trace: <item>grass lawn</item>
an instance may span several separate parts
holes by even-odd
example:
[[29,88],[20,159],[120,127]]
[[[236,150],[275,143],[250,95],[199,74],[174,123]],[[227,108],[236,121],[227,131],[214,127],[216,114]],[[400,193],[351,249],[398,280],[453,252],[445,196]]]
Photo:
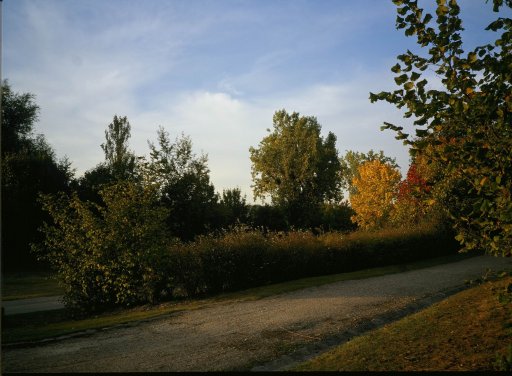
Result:
[[[65,310],[20,314],[5,317],[2,324],[2,343],[24,342],[60,336],[77,332],[150,319],[178,311],[202,308],[212,304],[222,304],[227,302],[255,300],[312,286],[316,286],[346,280],[360,279],[424,268],[435,265],[459,261],[472,255],[453,255],[413,263],[361,270],[354,272],[307,278],[254,288],[243,291],[223,294],[208,298],[169,302],[154,306],[144,306],[131,309],[122,309],[85,319],[78,320],[70,319]],[[31,293],[35,296],[45,296],[38,295],[39,283],[32,285],[32,292],[29,286],[36,281],[46,281],[40,276],[26,276],[27,280],[17,286],[4,285],[7,291],[20,291],[19,295],[11,292],[11,297],[27,296]],[[15,278],[5,279],[12,282],[20,282]],[[54,289],[54,293],[61,293],[59,289]]]
[[[450,371],[512,370],[512,276],[504,277],[461,292],[424,310],[361,336],[357,337],[346,343],[294,368],[294,371]],[[497,298],[501,293],[503,297],[509,288],[509,301]]]

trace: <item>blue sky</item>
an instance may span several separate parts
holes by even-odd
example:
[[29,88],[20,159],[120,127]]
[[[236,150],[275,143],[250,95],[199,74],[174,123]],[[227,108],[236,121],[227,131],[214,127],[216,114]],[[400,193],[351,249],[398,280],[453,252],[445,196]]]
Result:
[[[147,140],[156,140],[156,130],[162,125],[174,138],[183,132],[191,137],[196,153],[208,154],[212,182],[218,191],[239,186],[252,202],[249,147],[257,146],[272,125],[272,113],[282,108],[318,117],[324,136],[330,131],[336,134],[340,156],[349,150],[366,152],[371,149],[384,151],[386,155],[396,158],[405,175],[409,161],[407,150],[390,132],[379,131],[383,120],[407,126],[399,111],[385,103],[370,104],[369,92],[394,89],[393,75],[389,68],[396,63],[396,56],[408,49],[416,49],[414,41],[395,29],[395,8],[390,0],[188,0],[184,1],[154,0],[137,1],[125,0],[4,0],[3,9],[2,77],[8,79],[14,91],[34,93],[41,110],[37,131],[44,134],[59,156],[68,156],[78,176],[103,160],[104,130],[115,115],[127,116],[132,127],[131,147],[137,155],[147,155]],[[494,18],[491,5],[479,0],[460,1],[466,31],[463,36],[469,47],[485,42],[489,33],[482,29]],[[431,76],[432,85],[436,85],[436,77]]]

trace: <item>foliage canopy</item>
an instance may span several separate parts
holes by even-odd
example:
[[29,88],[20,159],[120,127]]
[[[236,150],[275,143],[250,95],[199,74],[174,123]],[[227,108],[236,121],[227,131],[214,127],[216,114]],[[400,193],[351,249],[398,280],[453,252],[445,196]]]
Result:
[[203,234],[209,229],[216,213],[218,200],[218,196],[210,179],[207,156],[203,154],[198,156],[193,152],[191,139],[183,134],[171,142],[169,134],[161,127],[157,133],[157,145],[149,141],[150,151],[150,161],[148,165],[148,172],[159,187],[160,202],[171,211],[167,221],[170,233],[184,240],[192,240],[196,235]]
[[[436,16],[423,12],[415,0],[394,0],[397,10],[396,27],[403,30],[407,36],[414,36],[419,44],[427,53],[423,56],[409,51],[398,56],[399,62],[390,69],[396,74],[395,81],[400,88],[392,92],[370,93],[370,101],[384,100],[400,108],[406,107],[405,118],[414,118],[414,125],[418,127],[413,138],[403,131],[403,127],[387,123],[381,128],[395,131],[398,138],[411,145],[413,154],[432,146],[432,160],[444,165],[445,175],[457,180],[454,184],[454,199],[443,204],[454,222],[457,238],[466,249],[481,248],[493,254],[508,256],[512,254],[512,53],[512,19],[499,17],[485,29],[496,34],[495,40],[467,52],[463,51],[461,35],[463,29],[459,6],[456,0],[437,0]],[[432,69],[441,79],[442,89],[429,88],[426,73]],[[512,0],[493,0],[493,11],[498,12],[504,7],[512,8]],[[434,18],[436,26],[430,24]]]
[[1,141],[2,147],[1,164],[2,214],[2,265],[4,269],[39,267],[35,258],[30,253],[30,242],[35,242],[41,239],[37,229],[47,217],[37,202],[38,192],[50,193],[68,190],[74,175],[70,162],[65,158],[58,160],[53,150],[43,135],[36,135],[34,131],[35,123],[38,118],[39,108],[35,101],[34,95],[29,93],[17,93],[12,90],[8,82],[4,81],[2,85],[2,106]]
[[401,177],[399,170],[388,163],[382,163],[380,160],[377,159],[363,163],[358,170],[358,174],[353,180],[352,184],[356,192],[350,196],[351,207],[357,212],[352,218],[362,229],[373,229],[381,227],[385,224],[388,219],[397,196],[398,187]]
[[250,147],[250,157],[252,164],[253,191],[256,198],[264,198],[269,194],[273,203],[285,209],[288,213],[288,220],[293,224],[300,225],[307,225],[312,222],[309,215],[318,211],[319,205],[325,202],[339,202],[341,198],[340,164],[335,144],[336,136],[330,132],[325,139],[320,135],[321,127],[316,118],[312,116],[301,116],[296,111],[289,115],[285,110],[275,111],[273,118],[273,130],[260,143],[258,148]]
[[358,171],[360,166],[366,162],[375,160],[379,160],[380,162],[389,164],[395,168],[399,168],[395,158],[387,157],[382,150],[377,153],[372,149],[366,153],[348,150],[342,158],[340,158],[342,181],[342,185],[344,189],[347,189],[350,195],[356,193],[356,190],[352,183],[354,178],[358,177]]

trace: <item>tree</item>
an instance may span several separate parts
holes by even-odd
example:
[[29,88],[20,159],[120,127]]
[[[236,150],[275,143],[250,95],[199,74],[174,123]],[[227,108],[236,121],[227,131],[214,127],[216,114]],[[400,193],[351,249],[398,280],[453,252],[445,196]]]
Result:
[[210,182],[209,170],[207,164],[207,155],[202,155],[198,157],[192,152],[192,142],[190,138],[183,135],[172,143],[169,138],[169,134],[161,127],[157,132],[158,140],[158,147],[153,143],[149,142],[150,150],[150,157],[149,170],[160,187],[160,195],[162,203],[171,211],[167,223],[172,234],[184,240],[191,240],[197,235],[205,233],[211,226],[215,218],[218,201],[218,197],[213,186]]
[[379,160],[374,160],[363,163],[358,170],[358,175],[353,180],[352,184],[355,189],[355,193],[350,196],[350,203],[356,214],[352,217],[352,221],[358,224],[358,226],[364,229],[372,229],[382,227],[388,220],[397,196],[398,187],[401,177],[399,170],[390,164],[380,162]]
[[[399,61],[391,70],[397,74],[395,81],[400,88],[392,92],[370,93],[370,101],[384,100],[400,108],[406,107],[405,118],[415,117],[414,125],[418,127],[413,138],[403,131],[403,127],[387,123],[381,128],[395,131],[398,138],[410,145],[413,154],[433,146],[432,160],[441,163],[452,182],[454,198],[443,205],[454,222],[457,238],[466,250],[479,248],[496,255],[511,256],[512,252],[512,97],[512,19],[499,17],[485,29],[497,33],[496,40],[465,53],[462,47],[461,33],[463,29],[459,6],[455,0],[437,2],[435,26],[429,25],[434,16],[425,12],[412,0],[394,0],[398,13],[396,23],[398,29],[404,29],[407,36],[415,36],[418,44],[427,51],[426,57],[409,51],[397,57]],[[441,79],[442,89],[427,88],[428,80],[421,77],[427,69],[432,69]],[[512,8],[512,0],[494,0],[493,12],[499,12],[503,6]]]
[[106,141],[101,146],[105,154],[105,163],[110,169],[113,176],[119,180],[123,180],[133,176],[135,165],[135,156],[128,148],[128,141],[130,137],[131,126],[126,117],[119,117],[115,115],[112,122],[108,126],[108,128],[105,132]]
[[81,198],[95,202],[100,203],[100,198],[99,191],[105,185],[114,183],[123,180],[130,180],[134,181],[138,179],[137,170],[136,158],[133,152],[129,150],[128,141],[130,137],[131,126],[126,117],[120,117],[114,115],[113,120],[107,127],[105,131],[105,143],[100,145],[105,155],[105,160],[93,168],[85,172],[78,182],[78,191]]
[[347,190],[351,194],[355,194],[355,189],[352,184],[354,178],[358,176],[358,168],[364,163],[369,161],[378,160],[383,163],[388,163],[397,169],[399,167],[395,158],[385,156],[382,150],[376,153],[372,149],[367,153],[347,151],[344,157],[340,158],[342,182],[342,187]]
[[431,189],[426,180],[420,173],[417,163],[413,162],[410,166],[407,173],[406,178],[399,183],[398,188],[397,198],[391,214],[391,222],[399,226],[406,226],[417,225],[425,218],[429,208],[427,201]]
[[84,172],[86,173],[78,179],[78,186],[77,191],[81,200],[90,201],[97,203],[101,203],[101,198],[99,192],[104,185],[112,184],[115,180],[111,172],[111,169],[104,163],[100,163],[94,167]]
[[346,232],[355,230],[357,227],[355,223],[351,219],[356,213],[347,201],[345,201],[339,204],[324,203],[322,210],[322,219],[320,228],[324,231],[328,232],[331,231],[342,231]]
[[283,109],[275,113],[273,119],[273,131],[261,141],[258,148],[251,147],[249,151],[252,164],[253,191],[256,198],[263,198],[270,196],[272,203],[282,208],[287,214],[287,218],[290,224],[303,227],[311,226],[317,217],[322,203],[327,202],[337,202],[341,201],[340,174],[340,165],[335,144],[337,138],[330,132],[325,139],[320,136],[321,127],[316,118],[311,116],[305,117],[296,112],[289,114]]
[[220,205],[224,215],[224,221],[225,225],[230,226],[234,225],[238,223],[247,223],[248,219],[249,208],[246,201],[246,195],[242,196],[240,188],[229,189],[223,190],[222,195],[220,199]]
[[2,140],[2,154],[1,159],[2,181],[2,266],[6,269],[29,269],[42,267],[30,252],[30,243],[39,241],[41,237],[37,230],[47,218],[40,205],[37,201],[37,197],[40,192],[47,193],[54,193],[60,191],[68,191],[74,174],[69,161],[65,158],[57,160],[55,153],[46,140],[44,135],[34,135],[34,125],[37,120],[39,108],[34,100],[34,95],[29,93],[14,93],[6,80],[2,86],[2,122],[1,126]]
[[38,119],[39,107],[35,102],[35,96],[31,93],[14,93],[11,88],[7,80],[4,80],[2,84],[2,120],[1,137],[2,155],[9,153],[15,153],[23,149],[32,145],[34,126]]
[[251,227],[255,229],[261,230],[265,232],[269,231],[274,232],[285,231],[289,229],[285,215],[280,207],[267,204],[261,205],[255,204],[250,206],[248,214],[249,218],[248,220]]

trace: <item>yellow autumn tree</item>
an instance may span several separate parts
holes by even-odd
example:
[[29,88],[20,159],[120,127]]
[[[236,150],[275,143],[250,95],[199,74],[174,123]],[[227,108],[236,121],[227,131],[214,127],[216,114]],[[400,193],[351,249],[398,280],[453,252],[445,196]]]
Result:
[[398,192],[398,186],[401,180],[401,175],[398,169],[386,163],[376,160],[366,162],[359,167],[357,176],[353,179],[352,183],[355,192],[350,195],[350,203],[356,214],[350,219],[360,227],[364,229],[369,229],[381,227],[386,221],[391,211]]

